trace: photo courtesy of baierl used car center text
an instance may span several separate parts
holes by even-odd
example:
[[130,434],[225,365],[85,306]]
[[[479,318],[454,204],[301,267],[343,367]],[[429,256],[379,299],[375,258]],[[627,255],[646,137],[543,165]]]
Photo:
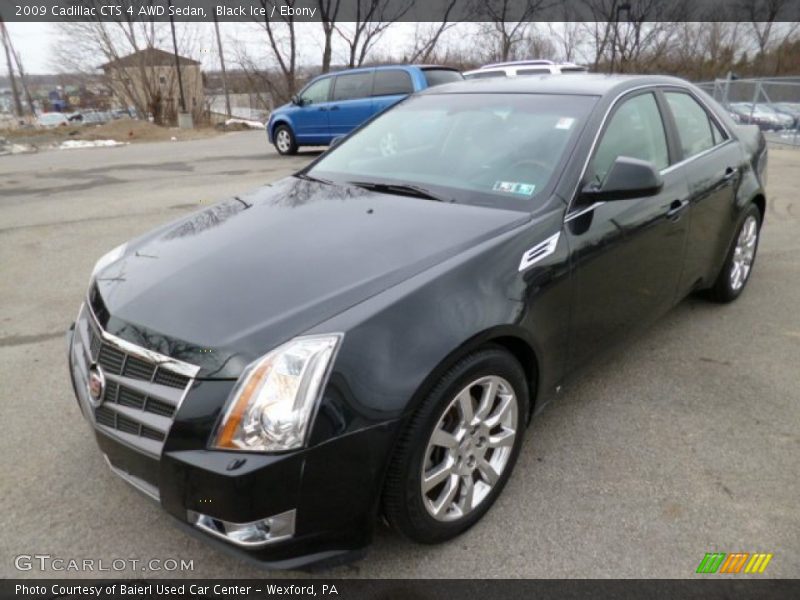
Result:
[[4,511],[0,549],[0,600],[226,598],[463,599],[794,599],[800,595],[800,378],[800,212],[800,1],[784,0],[3,0],[0,4],[0,418],[0,478]]

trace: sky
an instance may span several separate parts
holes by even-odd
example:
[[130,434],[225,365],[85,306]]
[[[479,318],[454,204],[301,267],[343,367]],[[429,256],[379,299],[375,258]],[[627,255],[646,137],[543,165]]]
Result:
[[[26,72],[30,74],[58,73],[57,56],[55,45],[60,39],[57,23],[33,23],[7,22],[6,26]],[[263,32],[259,34],[254,23],[220,23],[221,34],[225,48],[226,65],[230,67],[235,67],[234,46],[236,40],[244,40],[252,50],[266,38]],[[321,59],[321,26],[317,23],[298,23],[300,44],[300,63],[305,64],[318,64]],[[393,51],[396,55],[413,40],[416,23],[397,23],[388,29],[377,48],[378,53]],[[202,41],[199,48],[200,56],[192,57],[203,61],[205,69],[218,69],[218,54],[211,23],[191,24],[199,29]],[[334,53],[334,63],[344,61],[343,47],[339,46]],[[0,75],[7,75],[5,57],[0,57]],[[472,28],[474,24],[460,24],[456,28]],[[459,36],[456,32],[449,32],[453,41]],[[186,24],[176,23],[178,29]]]

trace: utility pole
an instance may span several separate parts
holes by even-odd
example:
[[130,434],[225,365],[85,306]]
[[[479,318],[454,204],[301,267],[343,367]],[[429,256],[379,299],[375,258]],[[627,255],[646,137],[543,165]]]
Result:
[[18,71],[21,85],[32,116],[36,117],[36,112],[33,100],[28,86],[24,69],[19,54],[12,44],[9,37],[9,46]]
[[171,33],[172,37],[179,90],[180,111],[178,117],[178,125],[182,128],[192,128],[191,114],[187,115],[186,105],[179,57],[176,36],[174,20],[172,13],[172,0],[168,0],[168,4],[170,11],[170,18]]
[[222,75],[224,95],[225,95],[226,112],[227,118],[232,116],[226,71],[223,50],[216,11],[212,11],[213,16],[217,42]]
[[13,69],[12,60],[12,52],[10,48],[10,41],[4,21],[0,17],[0,34],[2,34],[2,38],[6,59],[8,72],[15,106],[15,111],[18,118],[23,118],[23,110],[18,91],[15,74]]

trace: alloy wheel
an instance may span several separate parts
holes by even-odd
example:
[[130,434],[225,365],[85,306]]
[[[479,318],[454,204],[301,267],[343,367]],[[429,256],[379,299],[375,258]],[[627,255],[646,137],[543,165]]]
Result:
[[446,407],[433,430],[426,448],[420,482],[423,503],[430,515],[438,521],[455,521],[471,513],[483,502],[497,483],[507,466],[512,453],[519,422],[517,398],[510,383],[499,376],[486,376],[474,381],[461,390]]
[[282,129],[278,131],[276,138],[276,144],[281,152],[288,152],[291,146],[291,141],[289,131]]
[[733,290],[737,291],[743,287],[749,276],[754,259],[758,237],[758,224],[755,216],[751,215],[745,220],[738,236],[731,263],[730,276],[730,285]]

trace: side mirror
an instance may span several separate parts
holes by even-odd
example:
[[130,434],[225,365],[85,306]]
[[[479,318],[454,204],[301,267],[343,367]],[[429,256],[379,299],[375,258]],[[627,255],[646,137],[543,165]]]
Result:
[[606,201],[621,200],[651,196],[660,192],[663,187],[663,179],[652,163],[630,157],[620,156],[614,162],[601,185],[589,184],[582,191],[582,196],[591,201]]
[[341,135],[333,138],[332,139],[329,145],[329,149],[332,149],[343,141],[345,136]]
[[291,103],[298,106],[303,106],[304,103],[302,99],[299,95],[293,95],[291,98]]

